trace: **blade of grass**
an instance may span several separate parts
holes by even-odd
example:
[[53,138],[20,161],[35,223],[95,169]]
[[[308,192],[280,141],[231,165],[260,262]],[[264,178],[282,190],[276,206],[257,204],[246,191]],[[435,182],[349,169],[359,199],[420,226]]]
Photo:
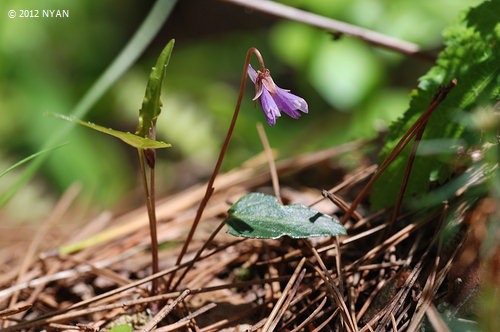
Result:
[[59,148],[67,144],[68,143],[64,143],[59,145],[45,149],[44,149],[29,156],[23,159],[1,172],[0,173],[0,178],[14,169],[41,155],[45,153]]

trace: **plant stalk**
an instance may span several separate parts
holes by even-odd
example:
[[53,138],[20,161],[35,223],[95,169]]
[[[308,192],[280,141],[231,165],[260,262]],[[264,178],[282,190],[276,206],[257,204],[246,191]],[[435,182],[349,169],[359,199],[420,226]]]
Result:
[[[232,135],[239,112],[247,78],[248,67],[252,53],[256,55],[259,61],[261,71],[265,70],[264,62],[260,53],[257,49],[252,47],[247,51],[239,93],[233,116],[216,164],[213,172],[208,182],[205,194],[198,208],[197,213],[191,228],[176,262],[176,266],[180,264],[186,252],[201,218],[204,210],[214,190],[213,184],[219,171]],[[175,272],[171,274],[166,287],[168,291],[175,275]]]
[[[144,149],[138,149],[139,158],[145,197],[148,214],[149,223],[150,229],[151,245],[152,261],[152,274],[156,274],[159,270],[158,249],[157,229],[156,220],[156,216],[154,198],[155,200],[154,189],[154,168],[150,168],[150,180],[151,182],[149,190],[148,188],[144,151]],[[154,296],[158,294],[159,279],[153,279],[152,282],[151,295]]]

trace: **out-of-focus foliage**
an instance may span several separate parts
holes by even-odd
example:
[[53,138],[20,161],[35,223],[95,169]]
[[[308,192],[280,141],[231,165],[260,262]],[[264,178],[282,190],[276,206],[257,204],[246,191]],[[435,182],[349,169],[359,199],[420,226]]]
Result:
[[[419,89],[413,92],[409,109],[405,112],[404,116],[391,126],[381,157],[382,161],[390,152],[405,132],[425,110],[439,85],[447,85],[454,77],[459,82],[430,118],[423,135],[423,148],[432,147],[435,151],[416,158],[406,192],[406,197],[415,197],[427,192],[432,179],[442,182],[450,177],[453,171],[450,162],[460,147],[467,151],[469,146],[481,144],[481,134],[478,128],[464,126],[464,118],[470,118],[466,112],[472,112],[485,105],[496,103],[500,98],[500,1],[487,1],[463,14],[447,28],[444,34],[447,47],[440,54],[436,65],[420,80]],[[375,209],[392,205],[396,200],[410,150],[409,146],[390,166],[375,184],[371,200]],[[441,148],[435,148],[443,143]]]
[[[336,40],[328,33],[301,24],[278,20],[257,24],[266,16],[256,13],[249,14],[239,7],[230,7],[247,23],[257,22],[251,27],[227,26],[217,31],[178,39],[175,32],[187,32],[199,25],[222,21],[216,12],[206,11],[204,21],[189,21],[190,16],[196,17],[195,7],[188,2],[179,2],[177,9],[189,14],[170,31],[164,32],[135,67],[129,71],[95,107],[85,119],[129,131],[134,131],[151,62],[156,58],[168,38],[177,37],[177,45],[169,66],[169,78],[165,87],[163,114],[158,121],[158,137],[173,144],[174,148],[158,154],[159,164],[166,160],[163,174],[158,174],[160,191],[168,189],[167,185],[186,183],[176,171],[175,162],[188,159],[189,167],[181,167],[184,174],[193,174],[193,181],[202,174],[195,170],[209,170],[217,153],[233,112],[246,49],[252,46],[259,48],[276,81],[284,88],[289,88],[308,101],[311,112],[299,121],[283,118],[279,125],[268,131],[270,142],[284,156],[316,148],[331,146],[355,138],[370,137],[397,117],[407,107],[407,93],[415,84],[415,78],[427,70],[427,65],[394,53],[380,50],[346,36]],[[43,8],[70,9],[70,18],[66,20],[28,19],[7,19],[6,12],[11,9],[41,9],[39,0],[5,0],[0,2],[0,14],[5,15],[0,22],[0,140],[2,153],[14,160],[39,151],[47,136],[62,124],[52,118],[43,116],[44,111],[66,114],[120,51],[149,10],[151,3],[126,0],[120,3],[52,0],[44,1]],[[62,190],[75,181],[81,182],[86,193],[100,204],[107,205],[117,202],[135,183],[134,163],[120,143],[92,133],[77,127],[67,138],[70,144],[52,153],[41,174],[55,187]],[[440,46],[440,31],[459,10],[479,1],[473,0],[419,1],[347,1],[297,0],[284,3],[431,47]],[[252,89],[248,87],[224,168],[234,167],[262,149],[254,124],[265,119],[251,101]],[[42,202],[47,196],[43,190],[37,195]],[[214,1],[213,6],[227,6]],[[7,185],[0,182],[0,189]]]
[[[0,8],[4,19],[0,20],[0,79],[0,106],[2,149],[18,155],[25,155],[37,151],[45,144],[46,140],[61,124],[51,118],[43,117],[44,111],[67,113],[78,99],[105,68],[122,46],[128,36],[117,34],[118,28],[108,23],[113,13],[118,16],[127,14],[123,7],[117,8],[114,13],[100,3],[87,4],[83,2],[45,1],[42,7],[39,1],[1,1]],[[123,155],[115,148],[116,144],[101,144],[103,137],[92,137],[83,130],[75,130],[66,138],[69,143],[66,147],[54,152],[49,159],[44,170],[45,177],[61,189],[76,181],[83,182],[87,194],[93,194],[97,201],[107,204],[114,201],[128,187],[130,168]],[[41,17],[41,9],[69,9],[70,17],[65,19],[31,18],[19,18],[19,10],[38,10]],[[38,201],[44,201],[49,197],[44,190],[38,193]],[[7,18],[7,10],[15,10],[17,17],[12,19]],[[22,215],[26,209],[13,209],[17,215]],[[105,186],[101,183],[104,177],[108,180]],[[132,34],[134,26],[127,32]],[[14,201],[13,206],[19,205]]]

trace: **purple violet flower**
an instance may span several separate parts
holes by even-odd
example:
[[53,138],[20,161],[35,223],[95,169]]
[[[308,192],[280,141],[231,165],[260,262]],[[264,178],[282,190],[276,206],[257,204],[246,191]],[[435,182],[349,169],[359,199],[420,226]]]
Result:
[[264,72],[259,71],[255,71],[251,65],[248,65],[248,74],[256,87],[256,94],[253,100],[256,100],[260,98],[260,103],[269,125],[273,127],[276,123],[276,118],[281,116],[281,111],[285,112],[286,114],[295,119],[298,119],[301,115],[299,111],[304,113],[308,113],[308,106],[305,100],[302,98],[290,93],[289,90],[282,89],[275,85],[270,75],[270,72],[266,68]]

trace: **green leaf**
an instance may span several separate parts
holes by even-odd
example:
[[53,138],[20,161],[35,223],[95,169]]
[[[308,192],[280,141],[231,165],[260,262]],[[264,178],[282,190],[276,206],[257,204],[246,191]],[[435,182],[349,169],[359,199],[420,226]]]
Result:
[[114,327],[110,329],[110,332],[132,332],[132,327],[130,325],[126,324],[122,324]]
[[229,209],[229,216],[225,221],[229,229],[228,231],[231,235],[252,238],[270,238],[275,239],[286,235],[295,238],[304,238],[318,236],[327,236],[346,235],[346,230],[338,220],[300,204],[285,206],[280,205],[275,197],[261,193],[250,193],[244,196]]
[[142,106],[139,112],[139,123],[136,134],[143,137],[149,137],[150,131],[161,111],[162,104],[160,98],[162,85],[166,72],[166,68],[168,64],[174,44],[174,39],[172,39],[165,47],[161,53],[156,63],[155,67],[152,68],[149,80],[147,84],[146,90]]
[[[484,104],[495,104],[500,98],[500,1],[486,1],[480,5],[464,13],[447,28],[444,33],[446,48],[440,53],[435,66],[420,79],[419,89],[412,92],[410,106],[402,118],[391,125],[385,144],[380,156],[380,161],[384,160],[404,133],[426,109],[439,85],[447,85],[453,78],[457,78],[457,85],[435,111],[429,120],[423,136],[423,140],[449,139],[457,141],[456,145],[461,145],[461,139],[472,145],[480,143],[480,136],[475,129],[465,127],[460,119],[465,114],[473,111]],[[431,174],[435,174],[438,181],[442,183],[451,177],[453,167],[449,167],[455,154],[441,154],[437,155],[417,155],[407,187],[405,199],[426,194],[429,189]],[[379,209],[393,205],[396,200],[410,150],[409,145],[395,161],[391,164],[374,185],[371,197],[372,209]]]
[[90,128],[107,134],[118,138],[128,144],[134,147],[143,149],[150,148],[154,149],[161,148],[166,148],[171,146],[170,144],[163,142],[150,139],[146,137],[143,137],[127,132],[118,131],[113,129],[106,128],[89,122],[85,122],[80,120],[71,118],[63,115],[57,114],[49,114],[54,116],[65,120],[74,122],[79,124]]

